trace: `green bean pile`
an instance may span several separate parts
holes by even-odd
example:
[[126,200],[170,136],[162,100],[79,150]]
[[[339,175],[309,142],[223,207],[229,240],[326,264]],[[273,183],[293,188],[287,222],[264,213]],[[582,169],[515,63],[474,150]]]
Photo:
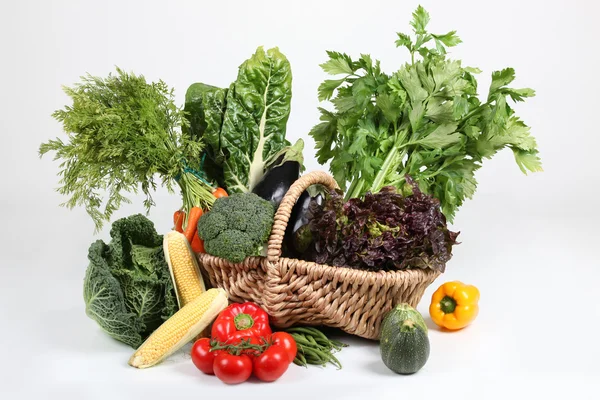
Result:
[[298,349],[296,358],[294,360],[294,364],[301,366],[308,366],[306,364],[326,366],[329,362],[339,369],[343,368],[340,362],[332,353],[339,351],[347,345],[336,340],[331,340],[322,332],[318,329],[313,327],[293,327],[285,330],[294,337]]

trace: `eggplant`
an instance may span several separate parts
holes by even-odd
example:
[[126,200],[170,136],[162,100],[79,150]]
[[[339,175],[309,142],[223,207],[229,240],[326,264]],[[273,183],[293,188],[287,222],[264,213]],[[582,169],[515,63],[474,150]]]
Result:
[[309,228],[309,210],[313,202],[320,206],[323,202],[323,197],[320,193],[313,197],[310,196],[309,192],[305,190],[301,195],[292,210],[285,233],[284,242],[288,255],[296,258],[304,254],[308,250],[312,243],[312,234]]
[[300,173],[300,163],[296,161],[287,161],[279,165],[272,168],[266,172],[259,183],[253,188],[252,192],[264,199],[270,201],[276,209],[291,186],[299,177]]

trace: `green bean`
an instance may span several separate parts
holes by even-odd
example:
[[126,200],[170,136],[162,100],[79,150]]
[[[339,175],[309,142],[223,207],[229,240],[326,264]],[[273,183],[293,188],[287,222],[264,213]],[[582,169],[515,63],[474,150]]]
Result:
[[313,345],[308,339],[303,336],[295,336],[295,335],[293,336],[297,344],[299,344],[307,346],[313,346]]
[[307,356],[306,361],[307,359],[307,363],[309,363],[313,365],[321,365],[323,366],[327,364],[328,360],[325,360],[317,356],[311,355],[312,356]]
[[333,365],[338,369],[342,368],[340,361],[332,353],[339,351],[346,345],[336,340],[329,340],[326,335],[318,329],[314,327],[293,327],[285,330],[292,335],[296,342],[298,350],[297,355],[294,361],[297,365],[305,366],[308,364],[324,366],[329,363]]
[[333,355],[331,355],[330,358],[329,362],[336,366],[338,370],[339,369],[342,369],[342,366],[339,360]]
[[319,347],[319,345],[312,336],[308,336],[306,337],[307,339],[311,344],[312,345],[316,347]]
[[336,348],[335,347],[332,342],[331,342],[327,340],[323,340],[322,338],[318,337],[313,339],[318,343],[318,345],[323,348],[329,350],[332,348]]
[[324,340],[329,341],[329,338],[322,332],[318,329],[316,328],[312,328],[311,331],[313,332],[313,336],[318,337],[319,337]]
[[295,359],[293,360],[296,365],[307,367],[307,362],[304,356],[304,355],[299,352],[298,352]]
[[328,352],[325,352],[309,348],[306,350],[306,354],[307,360],[319,365],[325,365],[329,362],[337,366],[339,363],[336,358],[337,364],[331,360],[333,356]]
[[308,356],[312,356],[320,358],[325,360],[328,358],[328,354],[317,349],[311,348],[305,348],[304,350],[303,348],[304,355]]
[[348,345],[339,341],[335,340],[331,340],[330,342],[335,346],[333,347],[339,347],[340,349],[344,347],[348,347]]
[[308,327],[292,327],[286,329],[287,332],[304,333],[312,333]]
[[296,327],[292,328],[288,328],[288,332],[302,333],[305,334],[312,336],[319,336],[327,340],[327,337],[319,330],[313,327]]

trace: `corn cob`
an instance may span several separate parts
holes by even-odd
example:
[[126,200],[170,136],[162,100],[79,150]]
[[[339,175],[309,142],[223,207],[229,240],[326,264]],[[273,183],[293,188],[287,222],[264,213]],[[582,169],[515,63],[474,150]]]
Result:
[[167,261],[175,289],[176,295],[180,309],[206,291],[204,282],[202,278],[196,257],[193,253],[187,239],[183,234],[176,231],[172,231],[164,235],[163,244],[164,254]]
[[227,295],[223,289],[210,289],[182,308],[158,328],[138,349],[129,360],[129,365],[138,368],[148,368],[158,363],[182,347],[207,327],[228,304]]

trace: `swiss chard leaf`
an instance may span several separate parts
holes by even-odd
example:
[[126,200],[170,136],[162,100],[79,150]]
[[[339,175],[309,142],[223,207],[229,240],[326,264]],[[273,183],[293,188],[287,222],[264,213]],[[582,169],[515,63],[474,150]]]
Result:
[[[202,136],[205,142],[209,144],[201,170],[226,188],[230,193],[251,191],[279,155],[286,149],[293,150],[285,137],[287,121],[290,113],[292,76],[289,61],[276,47],[266,51],[260,46],[253,56],[244,62],[239,68],[237,79],[228,89],[222,89],[202,84],[194,84],[188,89],[190,107],[189,111],[192,122],[192,132]],[[294,161],[302,162],[301,155],[294,151],[295,157]],[[344,65],[342,57],[339,66]],[[326,90],[333,91],[335,86]]]
[[224,185],[222,169],[220,166],[223,162],[221,148],[221,131],[225,109],[225,101],[228,90],[200,83],[194,83],[188,89],[186,94],[184,111],[189,122],[189,128],[184,130],[195,140],[201,140],[205,143],[204,156],[201,161],[198,170],[205,172],[209,180],[215,181],[220,185]]
[[285,138],[286,126],[290,111],[292,78],[290,64],[286,57],[275,48],[266,52],[260,47],[254,55],[240,66],[237,80],[232,84],[227,97],[227,104],[221,136],[221,148],[225,155],[224,170],[224,180],[229,192],[248,192],[260,181],[270,158],[290,144]]

